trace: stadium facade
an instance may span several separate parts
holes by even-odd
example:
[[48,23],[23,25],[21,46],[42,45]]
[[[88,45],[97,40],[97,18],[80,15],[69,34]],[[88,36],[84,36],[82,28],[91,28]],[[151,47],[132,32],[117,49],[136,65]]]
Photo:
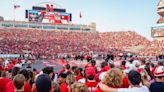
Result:
[[26,29],[30,28],[30,29],[45,30],[50,30],[59,31],[57,30],[61,31],[59,30],[64,31],[75,31],[79,32],[77,31],[90,32],[96,32],[96,24],[94,23],[89,24],[91,25],[86,25],[70,24],[60,24],[44,23],[39,23],[27,22],[11,21],[0,21],[0,27],[3,28],[21,28],[25,29],[26,27]]
[[50,2],[43,2],[43,3],[33,6],[32,5],[32,9],[26,9],[25,12],[25,17],[27,21],[7,21],[1,20],[0,23],[0,27],[3,28],[25,28],[45,30],[52,30],[56,31],[60,30],[65,31],[75,31],[92,32],[96,32],[96,23],[92,23],[89,25],[76,24],[72,24],[72,14],[67,12],[66,9],[60,7],[54,3]]

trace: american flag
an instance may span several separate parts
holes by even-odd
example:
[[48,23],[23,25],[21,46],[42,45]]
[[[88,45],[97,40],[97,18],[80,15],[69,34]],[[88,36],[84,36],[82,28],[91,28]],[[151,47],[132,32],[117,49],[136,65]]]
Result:
[[14,9],[20,8],[20,5],[14,5]]

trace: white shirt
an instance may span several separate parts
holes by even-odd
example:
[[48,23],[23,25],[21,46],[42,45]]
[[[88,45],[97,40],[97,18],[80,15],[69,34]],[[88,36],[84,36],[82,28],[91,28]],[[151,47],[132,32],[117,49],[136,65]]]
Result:
[[144,69],[145,67],[145,65],[141,65],[140,67],[139,65],[139,68]]
[[128,73],[132,70],[137,70],[136,66],[134,64],[128,63],[126,65],[127,70],[126,68],[125,73]]
[[87,79],[83,78],[79,80],[78,81],[78,82],[83,83],[87,82],[86,81],[86,80]]
[[127,88],[118,88],[118,92],[149,92],[149,89],[145,86],[142,86],[140,87]]
[[16,64],[15,67],[17,67],[21,68],[23,66],[20,64]]

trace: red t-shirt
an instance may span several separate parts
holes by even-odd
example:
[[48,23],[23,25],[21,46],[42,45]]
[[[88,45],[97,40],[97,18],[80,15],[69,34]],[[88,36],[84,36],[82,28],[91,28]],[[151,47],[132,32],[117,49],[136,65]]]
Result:
[[143,71],[141,70],[143,69],[139,68],[136,70],[140,73]]
[[[14,86],[13,81],[9,81],[11,82],[8,82],[5,88],[5,92],[14,92]],[[27,82],[25,82],[24,87],[24,92],[31,92],[31,88],[29,83]]]
[[5,91],[5,87],[9,81],[12,81],[10,79],[6,78],[0,78],[0,92],[4,92]]
[[124,71],[126,68],[126,66],[122,65],[121,67]]
[[5,92],[14,92],[14,86],[13,81],[9,81],[11,82],[8,82],[5,88]]
[[95,75],[95,80],[98,82],[100,82],[99,75],[106,70],[103,68]]
[[97,90],[97,86],[98,82],[87,82],[84,84],[88,87],[89,91],[90,92],[95,92]]
[[122,83],[121,88],[128,88],[129,86],[128,78],[126,77],[125,76],[122,80],[123,85]]
[[27,82],[25,82],[24,87],[24,92],[31,92],[31,87],[29,83]]
[[32,92],[37,92],[36,86],[35,82],[32,86]]
[[62,83],[60,86],[60,88],[61,92],[68,92],[68,85],[66,83]]
[[98,89],[94,92],[104,92],[99,88],[96,88]]
[[76,78],[76,82],[77,81],[83,78],[83,76],[79,74]]

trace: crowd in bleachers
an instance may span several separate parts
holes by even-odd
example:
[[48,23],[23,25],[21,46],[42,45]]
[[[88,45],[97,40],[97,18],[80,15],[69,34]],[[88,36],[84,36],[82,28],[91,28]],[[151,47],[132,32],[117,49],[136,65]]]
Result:
[[82,53],[87,53],[91,51],[99,53],[100,52],[110,52],[114,50],[120,51],[124,51],[128,48],[132,48],[136,46],[142,46],[145,47],[137,52],[133,52],[142,55],[149,55],[147,56],[159,55],[164,54],[160,51],[164,49],[163,45],[162,47],[163,42],[155,41],[150,41],[135,32],[131,31],[123,32],[125,31],[117,32],[108,32],[100,33],[80,32],[76,32],[52,31],[48,31],[32,29],[17,29],[13,28],[7,29],[1,28],[0,31],[0,36],[1,34],[0,41],[0,52],[3,54],[22,54],[29,53],[34,56],[38,56],[46,58],[52,58],[56,56],[56,52],[57,53],[78,54],[84,52]]
[[95,51],[97,52],[104,51],[104,48],[100,45],[101,43],[101,39],[99,39],[99,35],[96,33],[91,34],[80,32],[60,32],[62,31],[57,32],[51,31],[35,30],[31,30],[19,29],[16,30],[11,28],[9,32],[8,29],[4,29],[0,31],[1,38],[0,43],[1,54],[2,53],[14,53],[21,54],[29,52],[33,55],[39,54],[40,56],[51,57],[57,53],[78,53],[82,51],[84,52]]
[[140,56],[141,55],[148,56],[154,56],[163,55],[164,53],[161,51],[164,51],[164,41],[159,41],[155,40],[153,41],[149,44],[145,45],[145,48],[139,51]]
[[[120,64],[116,62],[115,55],[120,55],[120,59],[124,55],[124,51],[128,48],[139,46],[145,47],[134,53],[138,55],[144,56],[153,56],[162,55],[164,50],[163,41],[150,41],[135,32],[130,31],[124,32],[111,32],[101,33],[79,32],[49,31],[30,29],[17,29],[13,28],[7,29],[2,28],[4,29],[0,29],[0,54],[15,54],[28,55],[35,60],[39,57],[44,58],[55,58],[57,54],[65,55],[81,55],[83,52],[83,58],[86,58],[88,62],[85,66],[79,65],[81,66],[74,65],[68,62],[63,59],[61,64],[63,67],[60,71],[54,72],[55,67],[49,67],[51,66],[44,67],[41,71],[32,67],[33,62],[28,62],[28,60],[24,60],[24,58],[20,58],[11,60],[5,60],[0,58],[0,92],[164,92],[164,62],[157,62],[147,61],[144,59],[140,60],[136,57],[132,57],[129,55],[128,59],[124,59],[127,61],[120,61],[119,59]],[[99,67],[95,60],[93,60],[93,55],[89,55],[90,52],[97,53],[109,53],[105,59],[105,61],[101,62]],[[107,62],[111,59],[109,63]]]
[[123,32],[108,32],[100,34],[100,35],[102,39],[102,41],[104,41],[105,46],[107,46],[109,48],[115,48],[124,50],[122,49],[135,46],[148,44],[151,42],[149,41],[144,37],[143,37],[135,32],[129,31],[125,32],[121,31]]

